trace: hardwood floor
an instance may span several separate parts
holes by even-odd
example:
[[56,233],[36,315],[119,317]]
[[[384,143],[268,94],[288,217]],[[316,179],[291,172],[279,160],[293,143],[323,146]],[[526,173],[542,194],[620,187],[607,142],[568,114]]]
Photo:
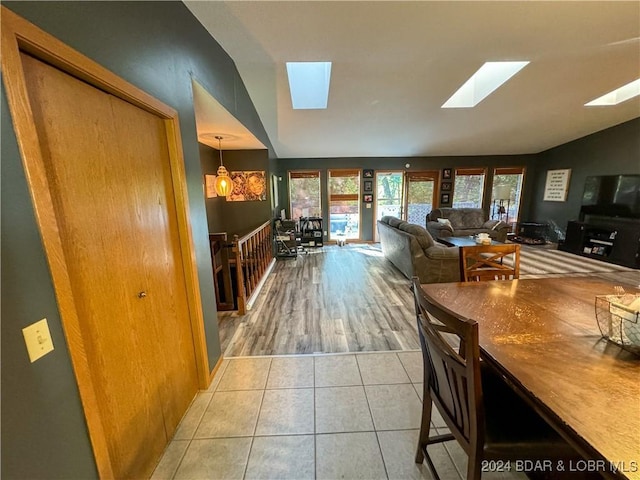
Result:
[[[420,350],[412,296],[409,289],[410,283],[381,253],[379,244],[349,244],[343,247],[331,245],[309,250],[309,254],[301,254],[295,259],[278,261],[253,307],[247,315],[239,316],[232,312],[218,313],[222,350],[225,357],[314,353],[404,350]],[[636,286],[640,285],[640,271],[564,253],[530,247],[521,251],[521,278],[538,278],[550,276],[581,276],[598,277],[624,285]]]
[[416,350],[420,348],[415,321],[413,298],[409,289],[410,283],[392,264],[383,258],[378,245],[350,244],[343,247],[334,246],[312,249],[294,259],[278,261],[254,305],[247,315],[239,316],[233,312],[217,314],[224,357],[285,354],[404,350]]

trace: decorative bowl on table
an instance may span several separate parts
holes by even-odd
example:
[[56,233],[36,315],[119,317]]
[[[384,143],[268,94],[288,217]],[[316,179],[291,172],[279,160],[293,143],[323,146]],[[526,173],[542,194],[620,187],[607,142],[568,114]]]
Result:
[[484,245],[490,245],[492,240],[490,236],[489,235],[485,233],[480,233],[482,234],[477,234],[475,238],[474,239],[477,244]]

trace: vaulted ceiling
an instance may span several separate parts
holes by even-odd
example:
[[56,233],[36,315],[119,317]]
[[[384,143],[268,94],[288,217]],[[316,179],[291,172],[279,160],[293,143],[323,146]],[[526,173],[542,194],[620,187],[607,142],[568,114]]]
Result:
[[[185,1],[186,5],[234,60],[279,158],[467,155],[536,153],[640,116],[640,96],[611,107],[584,107],[585,103],[640,77],[640,1],[521,1],[517,2],[455,1],[352,1]],[[285,64],[289,61],[333,61],[327,110],[292,110]],[[441,109],[441,105],[486,61],[525,60],[532,62],[477,106],[469,109]]]

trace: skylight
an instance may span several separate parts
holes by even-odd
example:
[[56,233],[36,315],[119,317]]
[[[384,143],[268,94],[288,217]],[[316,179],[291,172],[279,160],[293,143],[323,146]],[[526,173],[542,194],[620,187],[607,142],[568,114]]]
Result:
[[607,106],[616,105],[636,96],[640,95],[640,79],[637,79],[592,101],[585,104],[585,106]]
[[292,103],[294,109],[326,109],[327,107],[332,62],[286,62]]
[[516,61],[512,62],[486,62],[443,104],[441,108],[467,108],[474,107],[529,63],[528,61]]

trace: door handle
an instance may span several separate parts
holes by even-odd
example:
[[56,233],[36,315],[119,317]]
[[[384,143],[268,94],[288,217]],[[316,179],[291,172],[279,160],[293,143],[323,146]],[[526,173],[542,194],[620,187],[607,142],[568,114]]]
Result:
[[142,291],[137,294],[138,298],[142,299],[143,298],[147,297],[147,293],[144,291]]

